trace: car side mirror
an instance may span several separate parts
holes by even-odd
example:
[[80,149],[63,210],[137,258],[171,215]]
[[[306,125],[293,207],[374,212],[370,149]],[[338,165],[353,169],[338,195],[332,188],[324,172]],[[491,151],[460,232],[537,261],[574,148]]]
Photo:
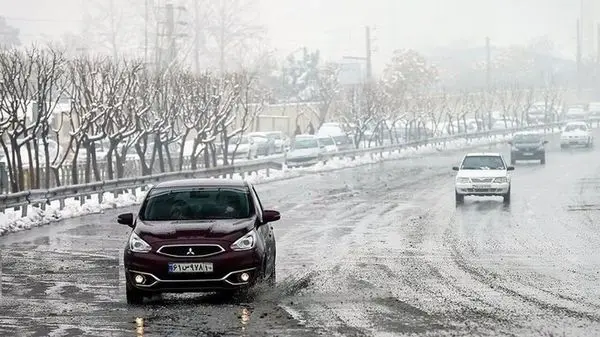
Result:
[[267,223],[276,221],[280,220],[280,212],[273,210],[263,210],[263,223]]
[[550,142],[548,140],[544,140],[543,143],[543,144],[547,144]]
[[126,213],[118,215],[117,220],[118,223],[121,224],[126,225],[133,228],[133,213]]
[[455,171],[459,171],[459,167],[458,166],[454,166],[451,168]]
[[515,167],[513,166],[508,166],[507,169],[507,171],[514,171]]

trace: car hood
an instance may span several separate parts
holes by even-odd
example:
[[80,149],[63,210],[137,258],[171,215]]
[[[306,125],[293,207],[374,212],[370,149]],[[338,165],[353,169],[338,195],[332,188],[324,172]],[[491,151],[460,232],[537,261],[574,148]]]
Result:
[[507,174],[507,170],[459,170],[457,174],[457,177],[480,178],[489,178],[506,176]]
[[318,155],[320,151],[319,149],[315,148],[309,148],[307,149],[296,149],[292,150],[288,153],[288,157],[292,157],[291,158],[295,157],[314,156]]
[[253,217],[247,219],[203,220],[159,221],[145,221],[137,220],[135,228],[135,232],[143,239],[149,243],[165,240],[183,240],[213,238],[213,239],[232,240],[242,235],[254,227],[257,218]]

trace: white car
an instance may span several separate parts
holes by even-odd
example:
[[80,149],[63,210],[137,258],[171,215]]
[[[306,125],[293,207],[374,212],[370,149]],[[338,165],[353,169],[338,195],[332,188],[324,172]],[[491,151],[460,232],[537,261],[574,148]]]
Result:
[[463,203],[465,196],[502,196],[505,203],[510,203],[511,189],[511,177],[508,171],[514,170],[514,167],[508,166],[501,153],[468,153],[462,160],[459,166],[452,167],[457,172],[455,180],[455,196],[457,205]]
[[585,122],[581,121],[575,122],[568,122],[563,129],[561,135],[560,140],[561,148],[566,148],[572,146],[578,146],[593,147],[593,136],[590,129],[589,125]]
[[286,153],[285,160],[287,166],[289,167],[308,166],[313,165],[319,162],[324,151],[323,148],[319,142],[318,137],[314,135],[297,135],[294,139],[290,150]]
[[233,156],[236,158],[251,159],[257,157],[258,153],[257,145],[252,138],[246,135],[236,136],[229,140],[227,151],[228,155]]
[[329,136],[321,136],[317,138],[319,142],[321,147],[323,148],[326,153],[334,153],[338,151],[338,148],[335,141],[333,137]]

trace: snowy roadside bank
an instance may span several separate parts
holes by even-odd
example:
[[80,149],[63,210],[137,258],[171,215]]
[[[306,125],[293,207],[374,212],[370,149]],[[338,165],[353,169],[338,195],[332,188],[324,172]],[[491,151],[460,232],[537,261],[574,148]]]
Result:
[[[503,144],[513,136],[510,135],[500,135],[468,140],[464,139],[449,141],[444,144],[432,144],[424,145],[418,148],[409,147],[391,152],[384,152],[380,154],[366,154],[353,159],[348,157],[334,158],[325,163],[319,163],[311,167],[290,169],[285,167],[281,171],[271,170],[268,177],[265,172],[259,172],[245,178],[247,180],[255,184],[260,184],[294,178],[308,174],[338,170],[372,164],[383,161],[398,160],[430,155],[448,151],[461,151],[488,145]],[[59,201],[54,201],[43,210],[32,206],[28,206],[28,216],[21,218],[21,211],[16,211],[8,208],[0,217],[0,236],[15,232],[21,231],[44,225],[64,219],[103,212],[104,210],[137,205],[143,200],[145,192],[140,187],[130,193],[120,194],[116,198],[112,192],[104,193],[101,203],[96,195],[90,196],[83,205],[75,198],[65,199],[65,206],[61,211]],[[242,175],[234,175],[232,179],[242,179]],[[551,133],[558,132],[555,128]]]

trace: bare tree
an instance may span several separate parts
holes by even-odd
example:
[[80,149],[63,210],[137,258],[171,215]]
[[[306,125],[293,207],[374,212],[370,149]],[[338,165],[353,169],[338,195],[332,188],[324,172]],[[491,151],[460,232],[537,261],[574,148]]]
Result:
[[[24,53],[14,49],[0,53],[0,69],[1,75],[0,90],[3,94],[0,109],[6,120],[3,124],[5,125],[7,139],[0,139],[5,153],[8,165],[12,191],[20,191],[26,187],[24,167],[28,167],[30,171],[33,160],[33,155],[31,151],[31,141],[35,136],[35,131],[39,130],[40,121],[29,115],[28,110],[35,96],[31,91],[34,73],[32,60],[38,49],[31,49]],[[23,162],[22,153],[23,146],[27,149],[27,161]],[[30,175],[29,186],[33,185],[33,176]]]
[[[53,123],[55,120],[55,110],[60,100],[64,98],[64,94],[67,87],[67,62],[62,51],[50,48],[38,52],[33,60],[36,73],[36,83],[34,84],[37,88],[36,105],[33,112],[36,116],[36,119],[40,121],[39,139],[42,143],[42,147],[44,154],[44,188],[51,188],[51,172],[54,172],[55,183],[59,185],[58,171],[62,162],[59,161],[60,154],[60,129],[53,129]],[[36,186],[40,188],[41,167],[38,156],[36,160]],[[56,153],[50,153],[50,146],[49,140],[53,135],[56,140]],[[34,148],[38,148],[38,137],[34,137]]]

